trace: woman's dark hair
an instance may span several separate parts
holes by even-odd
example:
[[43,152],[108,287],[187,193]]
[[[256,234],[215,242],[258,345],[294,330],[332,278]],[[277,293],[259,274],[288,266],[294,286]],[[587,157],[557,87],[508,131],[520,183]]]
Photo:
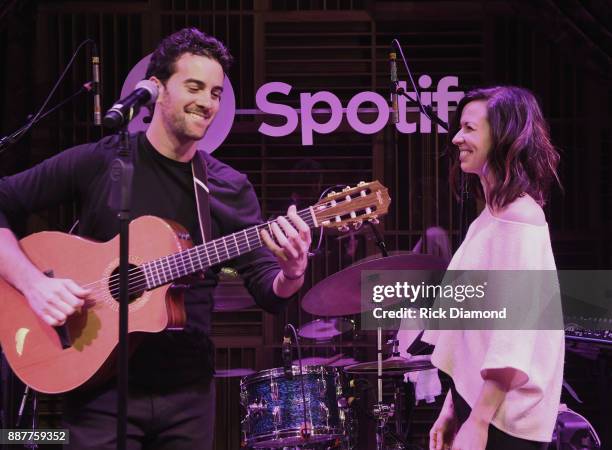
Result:
[[[476,89],[468,92],[459,103],[449,131],[449,154],[451,159],[450,184],[458,195],[461,173],[458,148],[450,142],[459,130],[462,111],[467,104],[473,101],[484,100],[487,106],[487,116],[491,131],[492,148],[488,155],[487,168],[493,175],[493,184],[490,189],[488,202],[495,208],[501,209],[526,192],[541,206],[545,205],[550,183],[555,180],[561,186],[557,171],[559,153],[551,143],[548,125],[534,96],[528,89],[510,86],[499,86],[490,88]],[[476,174],[466,174],[468,189],[483,198],[481,183]]]
[[206,34],[195,28],[185,28],[168,36],[162,40],[155,50],[148,65],[145,78],[149,78],[154,76],[164,83],[171,77],[175,70],[175,64],[182,54],[189,53],[210,58],[218,62],[226,73],[230,68],[233,58],[224,44],[215,38]]

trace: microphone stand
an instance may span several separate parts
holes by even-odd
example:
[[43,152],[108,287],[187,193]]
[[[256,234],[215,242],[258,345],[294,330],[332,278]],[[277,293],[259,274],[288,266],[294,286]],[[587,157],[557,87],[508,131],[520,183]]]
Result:
[[371,221],[367,221],[366,224],[370,226],[375,237],[375,242],[376,244],[379,248],[383,257],[388,257],[389,255],[386,246],[386,244],[381,234],[375,226],[375,225],[376,224]]
[[[432,121],[448,131],[449,131],[449,126],[447,122],[445,122],[435,113],[430,105],[424,105],[408,96],[403,88],[396,85],[395,84],[396,94],[404,96],[408,100],[407,104],[417,104],[421,109]],[[465,177],[462,172],[460,182],[461,186],[461,190],[459,206],[459,243],[462,239],[464,234],[464,230],[466,226],[464,203],[468,193],[465,190]]]
[[[117,211],[120,224],[119,253],[119,285],[120,289],[119,328],[118,373],[117,436],[117,450],[126,450],[127,424],[128,367],[128,317],[129,295],[129,225],[131,213],[133,166],[129,135],[127,130],[128,120],[119,128],[119,144],[116,157],[112,163],[110,173],[112,186],[109,198],[109,205],[113,211]],[[134,114],[129,114],[131,119]]]
[[[157,88],[152,82],[144,80],[140,83],[150,84],[149,88],[135,90],[133,94],[117,102],[104,116],[103,123],[108,128],[118,130],[119,142],[115,159],[111,163],[110,177],[112,186],[109,196],[108,204],[112,211],[116,211],[119,222],[119,316],[118,338],[119,340],[117,389],[118,393],[117,408],[117,450],[126,450],[127,422],[129,337],[128,332],[129,308],[129,227],[131,216],[132,190],[132,182],[134,169],[130,138],[128,131],[128,124],[136,115],[141,105],[157,97]],[[149,93],[148,98],[143,97],[143,90]]]
[[444,121],[435,113],[430,105],[424,105],[408,96],[404,89],[396,84],[395,87],[395,92],[399,95],[404,96],[407,100],[407,104],[417,104],[424,113],[434,122],[439,125],[447,131],[449,130],[448,123]]
[[31,122],[31,118],[35,116],[29,115],[27,118],[28,121],[21,127],[12,133],[1,138],[0,139],[0,154],[13,144],[17,142],[18,139],[34,125],[47,116],[60,108],[67,103],[84,93],[92,92],[93,88],[93,82],[90,81],[81,86],[81,88],[52,108],[38,116],[35,121]]
[[[432,121],[440,126],[447,131],[449,131],[449,127],[447,122],[445,122],[435,113],[430,105],[423,105],[416,100],[413,99],[407,95],[404,89],[396,84],[395,87],[396,93],[403,96],[408,100],[407,104],[417,104],[420,108]],[[465,177],[462,172],[460,181],[461,187],[461,194],[459,208],[459,242],[462,240],[466,224],[465,223],[465,211],[464,204],[467,194],[465,191]]]

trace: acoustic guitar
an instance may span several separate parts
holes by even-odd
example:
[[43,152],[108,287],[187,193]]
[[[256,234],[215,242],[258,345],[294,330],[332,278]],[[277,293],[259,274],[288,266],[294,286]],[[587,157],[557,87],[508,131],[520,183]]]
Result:
[[[20,240],[23,251],[38,268],[49,276],[72,279],[78,284],[93,290],[93,296],[60,327],[49,326],[32,311],[24,295],[0,278],[0,343],[12,370],[26,384],[37,391],[47,393],[62,393],[93,382],[112,365],[114,352],[118,343],[119,253],[118,236],[107,242],[102,243],[58,232],[39,232]],[[260,231],[271,226],[271,221],[195,246],[182,226],[167,220],[151,216],[143,216],[131,222],[129,255],[130,267],[128,289],[130,297],[129,312],[129,332],[159,332],[167,328],[182,328],[186,319],[180,291],[171,282],[214,266],[261,247]],[[390,200],[387,189],[375,181],[332,193],[314,205],[297,213],[311,227],[336,227],[345,232],[351,226],[358,228],[365,221],[373,221],[387,213]]]

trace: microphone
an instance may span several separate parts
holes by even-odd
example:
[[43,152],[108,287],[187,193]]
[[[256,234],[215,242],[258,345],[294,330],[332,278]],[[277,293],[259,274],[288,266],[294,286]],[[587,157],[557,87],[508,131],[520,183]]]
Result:
[[292,361],[292,350],[291,346],[292,342],[288,332],[286,331],[283,338],[282,349],[282,356],[284,373],[285,377],[289,380],[293,380]]
[[141,106],[151,104],[156,101],[158,94],[158,89],[156,84],[149,80],[141,80],[136,86],[134,90],[126,97],[115,103],[107,112],[104,117],[104,126],[111,129],[114,129],[126,124],[136,115]]
[[102,124],[101,112],[100,89],[100,59],[98,51],[97,45],[94,44],[93,48],[92,57],[92,81],[93,79],[92,87],[94,104],[93,105],[93,118],[95,126],[101,126]]
[[398,79],[397,74],[396,55],[395,51],[391,48],[389,53],[390,73],[390,82],[391,104],[391,123],[399,123],[399,116],[397,96],[397,87]]

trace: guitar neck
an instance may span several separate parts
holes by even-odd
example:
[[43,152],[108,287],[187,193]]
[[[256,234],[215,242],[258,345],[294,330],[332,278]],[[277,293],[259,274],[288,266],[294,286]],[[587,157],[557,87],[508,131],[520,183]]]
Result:
[[[243,230],[161,258],[143,264],[140,268],[146,279],[146,289],[149,290],[166,284],[182,277],[201,271],[262,247],[264,244],[260,236],[260,231],[266,229],[273,236],[271,224],[277,222],[278,218],[271,221],[248,228]],[[307,208],[296,213],[311,228],[317,227],[311,207]]]

